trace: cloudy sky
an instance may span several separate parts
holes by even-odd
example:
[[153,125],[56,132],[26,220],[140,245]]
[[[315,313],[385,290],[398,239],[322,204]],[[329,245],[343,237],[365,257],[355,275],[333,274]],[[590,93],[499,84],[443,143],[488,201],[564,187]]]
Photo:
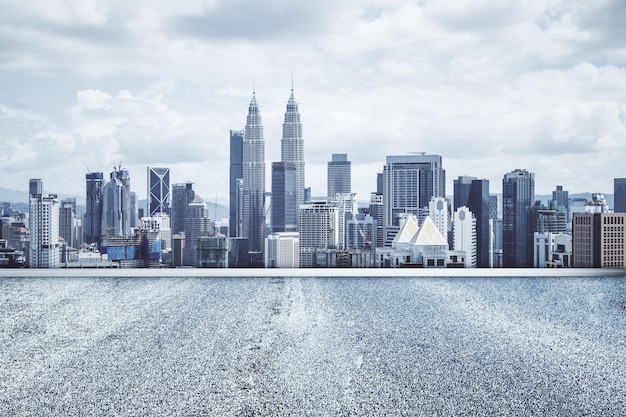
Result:
[[131,188],[145,199],[146,165],[171,167],[171,182],[194,181],[196,190],[208,200],[228,198],[229,129],[243,129],[254,83],[264,122],[268,179],[270,162],[279,160],[282,124],[293,73],[295,94],[302,117],[305,144],[306,182],[316,196],[326,193],[326,165],[332,153],[347,153],[353,168],[353,191],[367,201],[388,155],[421,152],[442,155],[447,175],[447,194],[452,194],[452,180],[462,174],[490,179],[492,192],[500,192],[502,175],[518,167],[536,173],[536,193],[548,194],[559,184],[572,192],[612,192],[613,177],[626,177],[626,4],[620,1],[489,1],[319,0],[314,2],[226,0],[145,1],[89,0],[0,0],[0,186],[26,191],[29,178],[42,177],[46,191],[84,195],[84,175],[87,170],[109,172],[121,162],[131,173]]

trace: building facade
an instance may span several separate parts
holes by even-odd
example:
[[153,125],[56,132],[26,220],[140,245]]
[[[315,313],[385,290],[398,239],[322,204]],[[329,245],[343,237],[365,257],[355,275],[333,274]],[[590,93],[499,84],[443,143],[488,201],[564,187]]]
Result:
[[272,173],[271,177],[272,185],[271,210],[271,228],[272,232],[293,232],[297,231],[298,214],[297,205],[297,194],[296,190],[297,184],[297,168],[294,162],[272,162]]
[[30,268],[60,268],[59,220],[59,204],[56,195],[43,196],[43,184],[41,179],[31,179],[29,183],[29,223],[30,239],[28,263]]
[[331,161],[328,162],[327,167],[327,195],[331,200],[337,194],[351,193],[351,163],[348,159],[346,154],[332,154]]
[[249,251],[262,253],[264,249],[265,231],[265,147],[263,135],[263,126],[259,107],[254,93],[249,106],[243,144],[242,172],[243,178],[242,236],[248,238]]
[[240,237],[242,233],[242,203],[243,181],[243,150],[244,130],[238,131],[230,130],[230,162],[229,185],[229,237]]
[[614,213],[626,213],[626,178],[614,178]]
[[102,172],[91,172],[86,174],[86,206],[83,224],[83,240],[85,244],[96,244],[100,246],[102,234],[102,221],[103,199],[104,178]]
[[476,220],[472,212],[466,207],[463,206],[456,209],[454,213],[453,224],[453,247],[455,251],[464,252],[464,268],[475,268],[477,265],[477,251]]
[[532,237],[533,231],[529,230],[527,209],[532,206],[535,196],[534,174],[522,169],[517,169],[504,175],[502,188],[503,192],[503,264],[504,268],[517,267],[532,267]]
[[110,237],[113,236],[123,237],[131,235],[131,215],[130,176],[128,171],[120,167],[111,172],[109,181],[104,187],[103,193],[102,218],[102,235]]
[[196,194],[193,188],[193,183],[187,182],[188,183],[173,184],[172,191],[171,213],[170,218],[170,224],[172,235],[184,232],[185,224],[185,220],[187,213],[187,208],[188,204],[195,200]]
[[574,267],[599,268],[626,268],[626,213],[616,213],[602,212],[590,213],[574,213],[572,224],[572,262]]
[[148,207],[148,213],[146,217],[150,217],[159,214],[170,214],[170,168],[154,167],[147,166],[147,185]]
[[185,225],[184,231],[185,235],[185,239],[183,251],[183,265],[187,266],[198,267],[198,241],[199,237],[213,235],[213,232],[206,203],[197,194],[193,201],[187,205],[187,213],[184,221]]
[[337,247],[339,235],[337,226],[338,220],[338,211],[336,206],[328,202],[324,202],[320,201],[302,205],[299,211],[299,259],[300,267],[313,267],[315,264],[315,259],[316,249],[320,248],[324,249]]
[[445,197],[445,171],[442,166],[442,157],[438,155],[428,155],[420,153],[416,154],[393,156],[387,156],[383,174],[383,196],[384,212],[383,223],[384,245],[389,247],[400,228],[400,217],[406,214],[416,214],[420,220],[428,211],[428,205],[432,197]]
[[276,232],[271,234],[266,238],[265,257],[265,268],[298,268],[300,264],[299,261],[299,232]]
[[281,161],[292,163],[295,167],[295,174],[296,180],[295,189],[296,195],[295,202],[291,203],[295,206],[289,209],[290,213],[293,209],[297,213],[298,208],[305,202],[304,194],[305,190],[305,173],[304,144],[301,119],[297,103],[294,97],[293,86],[292,87],[290,96],[287,103],[283,126],[281,144]]

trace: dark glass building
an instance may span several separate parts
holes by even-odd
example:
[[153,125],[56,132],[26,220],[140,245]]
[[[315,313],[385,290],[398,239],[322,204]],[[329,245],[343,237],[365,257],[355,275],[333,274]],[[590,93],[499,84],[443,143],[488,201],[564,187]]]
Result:
[[102,233],[103,188],[104,184],[103,172],[92,172],[86,174],[86,206],[83,225],[84,237],[84,243],[89,244],[95,243],[100,245]]
[[476,177],[466,176],[460,176],[453,181],[454,193],[453,197],[454,201],[454,210],[464,206],[469,208],[470,189],[473,181],[477,179]]
[[195,199],[195,192],[193,189],[193,183],[173,184],[172,191],[171,216],[171,229],[172,235],[180,233],[184,231],[185,224],[185,220],[187,213],[187,206]]
[[614,213],[626,213],[626,178],[614,178]]
[[351,163],[347,158],[347,154],[332,154],[332,160],[328,162],[327,169],[327,194],[328,198],[333,199],[337,193],[351,193]]
[[170,172],[169,168],[160,168],[147,166],[147,173],[148,199],[148,216],[150,217],[156,214],[169,214],[170,200]]
[[531,267],[533,254],[532,247],[532,232],[529,236],[528,217],[527,209],[532,206],[535,197],[534,174],[522,169],[517,169],[504,175],[502,191],[503,207],[503,267]]
[[241,236],[241,208],[242,203],[241,199],[242,191],[242,183],[243,173],[242,169],[243,157],[243,148],[244,132],[230,130],[230,166],[229,189],[229,237],[237,237]]
[[297,165],[293,162],[281,162],[272,162],[272,197],[271,222],[272,232],[293,232],[297,231],[297,207],[296,203],[297,195]]
[[487,268],[492,266],[491,234],[490,221],[490,207],[489,180],[485,179],[473,179],[470,184],[470,188],[468,196],[468,202],[467,206],[474,215],[476,220],[477,259],[477,267]]

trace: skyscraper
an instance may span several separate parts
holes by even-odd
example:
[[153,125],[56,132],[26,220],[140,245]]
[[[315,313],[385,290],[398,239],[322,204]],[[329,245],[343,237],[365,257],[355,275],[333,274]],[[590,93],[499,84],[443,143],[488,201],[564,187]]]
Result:
[[313,267],[315,263],[315,253],[318,248],[336,248],[339,239],[337,226],[338,220],[338,211],[335,205],[325,201],[303,205],[299,210],[299,257],[300,267]]
[[614,178],[614,213],[626,213],[626,178]]
[[121,237],[129,236],[131,228],[131,213],[130,176],[128,171],[120,167],[111,172],[109,182],[104,186],[103,195],[102,228],[102,236]]
[[487,268],[493,266],[493,242],[492,238],[493,228],[493,222],[490,222],[490,210],[491,198],[489,194],[489,179],[474,179],[471,181],[467,206],[476,219],[476,266],[483,268]]
[[30,241],[29,268],[58,268],[60,265],[59,234],[59,207],[56,195],[43,196],[43,187],[41,179],[31,179],[29,183],[29,219]]
[[59,209],[59,236],[63,237],[68,247],[76,248],[75,238],[74,234],[75,230],[75,216],[76,198],[68,198],[61,201],[61,205]]
[[438,155],[428,155],[420,153],[396,156],[387,156],[383,174],[384,178],[383,201],[384,206],[383,229],[385,246],[390,246],[393,239],[400,228],[400,220],[401,216],[408,213],[415,214],[423,218],[428,211],[428,205],[432,197],[445,197],[445,171],[442,166],[442,157]]
[[503,267],[531,267],[533,262],[532,233],[528,226],[528,217],[527,208],[531,207],[535,198],[534,189],[534,174],[522,169],[517,169],[504,175],[503,180]]
[[229,187],[229,237],[240,237],[242,232],[241,227],[242,202],[241,190],[243,174],[242,170],[243,158],[243,151],[244,131],[236,131],[230,130],[230,164]]
[[100,245],[102,233],[102,221],[103,193],[104,181],[102,172],[92,172],[86,174],[86,207],[83,226],[84,234],[84,243],[89,244],[94,243]]
[[196,195],[193,189],[193,183],[189,182],[188,183],[174,184],[172,188],[171,220],[170,224],[172,235],[177,234],[184,231],[185,224],[184,220],[187,214],[187,205],[193,201]]
[[454,193],[454,210],[456,210],[460,207],[469,207],[469,199],[472,181],[478,178],[475,177],[467,176],[460,176],[453,181]]
[[291,94],[288,101],[283,126],[283,132],[281,142],[281,161],[294,163],[296,172],[296,191],[295,208],[297,212],[299,206],[304,204],[305,176],[304,145],[301,120],[297,102],[295,101],[292,84]]
[[156,214],[169,214],[170,198],[170,172],[169,168],[161,168],[147,166],[147,179],[148,211],[148,217],[152,217]]
[[336,194],[340,193],[345,194],[351,194],[351,163],[347,158],[347,154],[332,154],[332,160],[328,162],[327,171],[327,197],[334,200]]
[[242,163],[243,185],[243,225],[242,236],[249,239],[249,251],[262,253],[264,249],[265,227],[264,199],[265,195],[265,158],[262,120],[259,107],[257,103],[254,91],[249,108],[243,143],[243,158]]
[[570,207],[569,192],[564,190],[562,186],[556,185],[556,190],[552,192],[552,199],[555,205],[554,209],[565,214],[566,222],[571,224],[571,212]]
[[297,170],[295,162],[272,162],[272,197],[271,222],[272,232],[293,232],[297,231],[297,210],[296,203],[297,193],[296,189],[297,177]]
[[208,236],[213,234],[207,206],[203,199],[196,195],[192,201],[187,206],[187,213],[184,220],[185,225],[184,229],[185,235],[185,240],[183,252],[183,265],[189,266],[198,267],[198,238],[202,236]]

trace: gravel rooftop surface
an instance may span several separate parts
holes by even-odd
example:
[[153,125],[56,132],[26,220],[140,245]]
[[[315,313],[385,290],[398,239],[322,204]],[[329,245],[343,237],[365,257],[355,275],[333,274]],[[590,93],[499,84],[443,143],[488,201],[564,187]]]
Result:
[[0,416],[100,416],[246,416],[321,415],[329,416],[438,415],[626,415],[626,278],[197,278],[0,278]]

